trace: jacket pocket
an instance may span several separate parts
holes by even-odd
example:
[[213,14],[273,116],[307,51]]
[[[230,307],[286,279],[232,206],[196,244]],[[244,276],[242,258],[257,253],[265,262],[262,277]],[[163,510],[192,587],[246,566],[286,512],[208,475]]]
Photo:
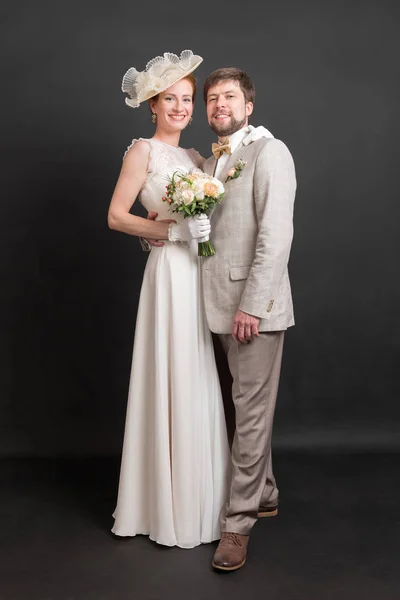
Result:
[[245,266],[241,266],[231,267],[230,270],[230,279],[234,281],[246,279],[248,277],[251,267],[251,265],[247,265]]

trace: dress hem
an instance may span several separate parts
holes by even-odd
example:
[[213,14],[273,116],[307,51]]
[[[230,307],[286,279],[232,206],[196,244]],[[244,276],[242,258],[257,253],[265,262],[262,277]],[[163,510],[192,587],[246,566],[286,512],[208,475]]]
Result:
[[203,544],[207,544],[211,543],[220,539],[220,535],[216,537],[212,537],[211,539],[197,541],[189,544],[183,544],[176,541],[173,542],[169,541],[162,541],[153,536],[147,532],[125,533],[124,534],[116,533],[112,528],[112,533],[117,537],[123,537],[121,538],[130,537],[136,537],[137,535],[141,535],[149,537],[149,539],[158,544],[169,547],[178,547],[182,549],[191,549]]

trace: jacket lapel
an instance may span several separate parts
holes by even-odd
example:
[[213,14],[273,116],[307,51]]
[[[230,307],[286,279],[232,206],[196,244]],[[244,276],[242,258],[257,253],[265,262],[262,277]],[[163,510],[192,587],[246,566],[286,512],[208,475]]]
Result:
[[[223,183],[227,182],[226,181],[228,171],[234,166],[236,162],[242,158],[251,144],[244,146],[242,142],[241,142],[236,150],[232,154],[229,158],[224,168],[219,175],[218,179]],[[215,174],[215,167],[214,172]]]
[[209,175],[214,176],[216,168],[217,160],[213,157],[208,158],[203,165],[203,169],[205,173]]

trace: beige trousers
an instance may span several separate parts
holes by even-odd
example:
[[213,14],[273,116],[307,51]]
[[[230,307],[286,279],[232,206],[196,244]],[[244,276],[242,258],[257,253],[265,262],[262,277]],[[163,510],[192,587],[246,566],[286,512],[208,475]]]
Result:
[[262,332],[248,344],[239,343],[229,334],[218,334],[227,357],[230,371],[233,379],[232,396],[235,409],[235,432],[232,447],[232,472],[227,504],[222,512],[221,523],[221,532],[230,531],[245,535],[249,534],[256,520],[259,506],[270,507],[278,505],[278,491],[272,469],[271,442],[274,414],[279,383],[284,337],[284,330],[275,332]]

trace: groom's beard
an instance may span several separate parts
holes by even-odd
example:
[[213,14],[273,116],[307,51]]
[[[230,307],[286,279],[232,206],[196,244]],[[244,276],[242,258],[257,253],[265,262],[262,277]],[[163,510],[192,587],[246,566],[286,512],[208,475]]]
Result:
[[230,136],[241,129],[246,125],[247,118],[246,115],[242,121],[237,121],[232,115],[229,123],[224,125],[223,124],[219,125],[212,121],[210,124],[210,128],[220,137]]

